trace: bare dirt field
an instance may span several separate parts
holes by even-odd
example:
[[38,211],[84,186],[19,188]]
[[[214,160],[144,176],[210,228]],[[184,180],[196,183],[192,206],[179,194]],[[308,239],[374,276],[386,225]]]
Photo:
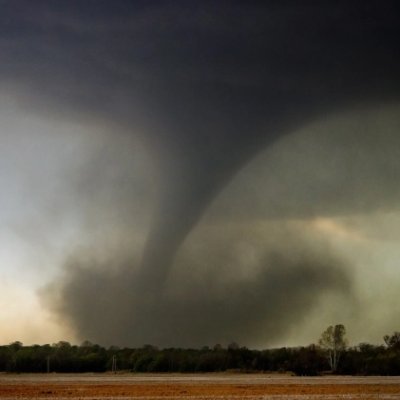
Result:
[[340,399],[400,399],[400,377],[320,377],[312,378],[292,377],[284,375],[250,374],[222,374],[181,375],[177,374],[118,374],[114,375],[106,374],[23,374],[19,375],[5,374],[0,375],[0,399],[32,399],[63,400],[78,399],[91,400],[132,399],[158,399],[165,400],[188,399],[198,400],[221,399],[246,399],[250,400],[263,399],[311,399],[315,400]]

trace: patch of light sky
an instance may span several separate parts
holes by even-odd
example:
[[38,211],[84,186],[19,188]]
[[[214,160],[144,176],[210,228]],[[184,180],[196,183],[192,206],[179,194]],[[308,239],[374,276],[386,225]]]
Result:
[[64,245],[67,239],[78,228],[79,222],[70,215],[66,218],[69,211],[68,202],[68,169],[75,168],[81,152],[84,148],[84,142],[81,134],[84,128],[75,125],[40,119],[23,111],[1,99],[0,118],[2,122],[0,136],[0,186],[2,190],[0,201],[0,235],[3,244],[1,254],[2,270],[14,278],[24,271],[23,275],[32,283],[39,281],[43,271],[51,272],[47,265],[52,255],[52,250]]

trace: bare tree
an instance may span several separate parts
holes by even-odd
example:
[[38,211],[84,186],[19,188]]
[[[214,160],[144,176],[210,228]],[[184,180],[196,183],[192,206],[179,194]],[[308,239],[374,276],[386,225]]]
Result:
[[332,372],[336,372],[342,352],[346,349],[347,341],[344,337],[346,333],[346,330],[343,324],[339,324],[334,326],[329,326],[322,334],[319,340],[319,344],[322,348],[326,350],[330,367]]
[[400,351],[400,332],[394,332],[393,335],[385,335],[384,338],[385,343],[389,349],[395,350],[396,351]]

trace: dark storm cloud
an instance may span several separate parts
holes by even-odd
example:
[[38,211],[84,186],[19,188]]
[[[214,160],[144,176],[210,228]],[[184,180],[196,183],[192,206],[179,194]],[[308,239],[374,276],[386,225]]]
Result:
[[[113,135],[134,134],[147,146],[159,171],[158,204],[139,268],[135,268],[135,284],[155,293],[161,290],[182,242],[200,218],[211,201],[249,159],[281,136],[330,111],[360,103],[364,105],[399,98],[398,6],[396,1],[276,2],[145,2],[62,1],[56,2],[3,1],[0,19],[1,39],[0,81],[5,91],[17,96],[25,110],[42,113],[52,118],[82,120],[109,128]],[[85,275],[77,273],[62,292],[67,300],[81,298]],[[103,164],[100,157],[87,172],[87,182],[99,183]],[[82,328],[82,318],[74,317],[77,308],[66,305],[63,309]],[[118,265],[121,258],[116,248],[112,256]],[[121,202],[127,207],[126,196]],[[75,287],[76,296],[70,296]]]

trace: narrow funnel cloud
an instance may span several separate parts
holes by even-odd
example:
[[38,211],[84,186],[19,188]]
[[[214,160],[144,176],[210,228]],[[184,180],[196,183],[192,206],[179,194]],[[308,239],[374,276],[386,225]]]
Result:
[[[314,2],[277,2],[205,1],[192,3],[186,1],[158,2],[123,1],[103,2],[90,0],[49,2],[5,1],[0,21],[4,31],[0,47],[2,58],[0,77],[5,93],[11,93],[25,110],[55,120],[81,121],[92,129],[102,126],[117,143],[121,138],[135,136],[145,146],[157,169],[158,186],[156,204],[141,256],[116,248],[108,259],[115,259],[123,277],[129,264],[129,283],[134,291],[146,290],[150,297],[168,291],[168,280],[173,279],[174,263],[183,244],[217,195],[254,156],[273,143],[316,119],[337,111],[354,107],[364,108],[400,99],[398,38],[400,34],[396,1]],[[64,293],[67,299],[59,312],[68,313],[79,331],[84,320],[70,304],[74,286],[78,292],[83,290],[78,273],[67,279]],[[100,162],[91,171],[89,181],[102,184],[101,170],[107,167]],[[129,193],[116,206],[129,210]],[[132,305],[134,312],[144,316],[145,305]],[[72,271],[80,271],[79,261],[67,261]],[[127,181],[137,172],[127,172]],[[92,195],[94,210],[98,200]]]

